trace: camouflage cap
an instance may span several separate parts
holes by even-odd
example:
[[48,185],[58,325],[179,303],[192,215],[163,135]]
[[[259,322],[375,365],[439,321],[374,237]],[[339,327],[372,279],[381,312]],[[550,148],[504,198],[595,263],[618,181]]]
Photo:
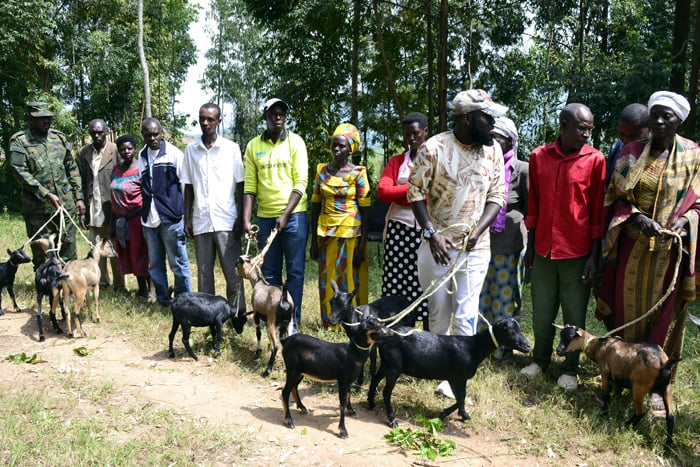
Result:
[[35,101],[27,102],[27,110],[30,116],[35,117],[52,117],[55,115],[49,110],[47,102]]

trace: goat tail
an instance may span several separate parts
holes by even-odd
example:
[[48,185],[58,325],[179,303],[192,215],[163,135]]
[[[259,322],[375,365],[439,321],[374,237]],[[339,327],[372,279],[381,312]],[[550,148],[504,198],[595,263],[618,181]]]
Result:
[[665,387],[670,384],[674,368],[678,363],[681,359],[681,355],[675,355],[667,361],[665,365],[660,368],[655,383],[654,387]]
[[69,279],[70,275],[66,274],[61,274],[52,281],[51,286],[54,288],[59,288],[61,285],[61,283],[68,279]]

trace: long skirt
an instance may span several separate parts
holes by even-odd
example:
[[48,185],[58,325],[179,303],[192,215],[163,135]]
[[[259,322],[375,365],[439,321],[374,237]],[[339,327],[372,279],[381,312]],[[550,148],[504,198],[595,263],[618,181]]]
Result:
[[[389,220],[386,229],[386,236],[384,242],[384,247],[382,285],[382,296],[395,295],[402,295],[412,302],[416,300],[423,292],[418,279],[417,264],[417,251],[421,243],[421,230],[410,227],[400,222]],[[425,299],[416,310],[418,321],[423,321],[426,327],[428,322],[428,303]]]
[[[479,310],[482,315],[492,323],[502,319],[519,316],[522,304],[522,293],[524,270],[523,258],[524,251],[503,255],[493,255],[490,262],[480,296]],[[479,330],[485,329],[487,325],[480,319]]]
[[368,268],[367,247],[365,243],[364,260],[359,268],[354,268],[352,264],[352,258],[360,237],[347,238],[329,237],[319,237],[319,298],[322,323],[325,329],[329,327],[330,301],[334,293],[329,281],[334,280],[341,291],[346,292],[351,292],[358,289],[358,293],[354,299],[354,306],[368,304]]
[[122,247],[117,239],[113,239],[113,243],[117,254],[117,263],[120,274],[133,274],[138,277],[147,277],[149,264],[148,253],[148,249],[143,234],[141,220],[141,216],[134,216],[128,220],[129,236],[129,240],[125,248]]
[[[642,234],[635,238],[624,231],[620,236],[617,267],[606,265],[601,283],[597,306],[596,317],[614,316],[614,323],[610,319],[605,320],[609,330],[631,322],[651,309],[670,287],[677,259],[677,246],[672,246],[669,250],[649,251],[649,239]],[[687,302],[680,296],[680,288],[683,278],[683,272],[687,270],[687,258],[683,258],[679,276],[672,293],[664,302],[661,308],[644,319],[617,332],[619,336],[631,341],[645,341],[660,345],[669,356],[679,355],[682,350],[687,309]]]

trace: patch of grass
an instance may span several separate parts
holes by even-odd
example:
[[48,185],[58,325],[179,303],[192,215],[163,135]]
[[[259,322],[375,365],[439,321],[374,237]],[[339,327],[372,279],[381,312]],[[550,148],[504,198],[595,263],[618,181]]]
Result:
[[[609,418],[604,417],[595,397],[600,385],[597,366],[583,357],[580,389],[567,394],[555,386],[559,359],[555,357],[551,371],[530,381],[520,375],[518,370],[530,362],[529,356],[516,355],[514,362],[485,361],[467,386],[467,395],[473,402],[466,407],[473,420],[464,424],[454,414],[445,421],[443,436],[457,440],[482,435],[496,439],[499,449],[514,456],[536,456],[556,464],[622,465],[645,464],[700,465],[700,392],[695,389],[700,379],[700,336],[696,326],[688,325],[683,357],[673,389],[676,420],[674,449],[664,449],[665,421],[646,416],[636,428],[625,424],[632,414],[631,396],[626,392],[612,400]],[[61,398],[28,388],[0,389],[0,434],[0,461],[8,465],[49,463],[57,465],[78,464],[232,464],[245,449],[248,434],[208,428],[200,422],[183,419],[179,414],[150,407],[123,405],[111,380],[92,386],[78,375],[69,372],[55,376]],[[100,292],[102,322],[97,325],[86,319],[86,330],[98,325],[116,338],[122,338],[158,358],[166,357],[171,320],[170,310],[135,297],[135,279],[129,276],[130,297],[107,289]],[[251,319],[240,336],[226,325],[221,358],[210,362],[213,371],[246,379],[253,384],[268,385],[275,381],[283,384],[285,373],[280,354],[269,380],[260,376],[270,355],[264,334],[262,356],[255,359],[256,338]],[[391,398],[398,419],[406,425],[419,427],[418,416],[431,419],[453,402],[434,393],[437,383],[401,376]],[[320,326],[316,263],[307,261],[302,323],[298,331],[336,342],[348,341],[344,333],[323,331]],[[26,239],[22,217],[10,214],[0,214],[0,252],[20,246]],[[32,268],[26,265],[19,267],[15,287],[18,301],[27,314],[36,307]],[[194,350],[203,362],[213,354],[207,328],[194,328],[191,337]],[[381,267],[374,243],[370,245],[370,298],[380,297]],[[337,403],[337,386],[304,380],[300,389],[303,394],[320,394]],[[524,332],[532,342],[531,300],[526,286],[521,324]],[[95,347],[89,339],[74,340],[55,339],[51,345]],[[594,319],[592,301],[587,328],[599,335],[604,333],[603,325]],[[386,423],[380,385],[375,413],[377,423]],[[352,394],[354,405],[363,404],[368,383],[368,365],[363,389]],[[177,358],[187,358],[179,332],[174,341]],[[225,289],[222,274],[217,272],[217,291]],[[196,288],[196,266],[190,250],[192,276]],[[87,254],[87,246],[79,239],[79,257]],[[96,409],[77,413],[74,408],[87,404]],[[36,332],[36,321],[31,317],[26,332]],[[692,302],[691,311],[700,315],[700,305]]]

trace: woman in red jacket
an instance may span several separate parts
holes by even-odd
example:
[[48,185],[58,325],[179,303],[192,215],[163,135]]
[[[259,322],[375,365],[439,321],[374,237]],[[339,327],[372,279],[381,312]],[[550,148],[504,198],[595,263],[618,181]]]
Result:
[[[427,118],[422,113],[409,113],[402,122],[404,139],[408,148],[405,152],[393,156],[388,162],[378,183],[378,199],[390,204],[387,214],[384,236],[384,254],[382,284],[382,296],[393,295],[402,295],[412,302],[423,293],[418,280],[416,263],[417,261],[416,252],[421,242],[421,229],[407,200],[408,180],[418,148],[424,143],[428,133]],[[417,310],[417,319],[423,322],[424,329],[428,330],[428,314],[427,301],[424,301]]]

